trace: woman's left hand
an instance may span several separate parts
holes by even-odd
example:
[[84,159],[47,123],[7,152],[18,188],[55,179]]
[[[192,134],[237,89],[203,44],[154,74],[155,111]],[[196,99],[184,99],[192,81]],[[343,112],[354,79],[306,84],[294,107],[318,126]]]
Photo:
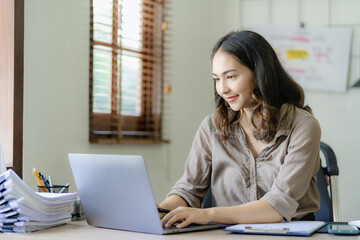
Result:
[[204,209],[185,207],[178,207],[167,214],[163,217],[161,221],[163,226],[168,227],[169,227],[175,223],[179,223],[176,228],[182,228],[192,223],[201,224],[206,224],[210,222],[211,217],[209,209]]

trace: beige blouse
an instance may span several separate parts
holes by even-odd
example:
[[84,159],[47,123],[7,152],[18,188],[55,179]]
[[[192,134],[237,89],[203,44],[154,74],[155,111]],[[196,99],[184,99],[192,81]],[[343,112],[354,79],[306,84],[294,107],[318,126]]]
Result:
[[272,145],[266,148],[254,159],[246,141],[244,132],[238,123],[234,124],[232,134],[225,142],[221,138],[220,133],[216,128],[212,114],[206,117],[198,129],[185,165],[185,172],[172,188],[168,195],[178,194],[192,207],[200,207],[209,185],[211,184],[213,196],[213,206],[233,206],[261,199],[268,201],[288,222],[293,218],[298,219],[308,214],[319,210],[320,201],[316,183],[316,174],[320,166],[319,155],[321,130],[318,121],[309,113],[292,105],[285,104],[281,107],[278,130]]

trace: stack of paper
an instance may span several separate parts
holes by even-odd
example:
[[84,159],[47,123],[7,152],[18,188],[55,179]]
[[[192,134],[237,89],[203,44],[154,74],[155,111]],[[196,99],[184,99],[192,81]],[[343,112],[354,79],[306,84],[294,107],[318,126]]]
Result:
[[43,229],[59,225],[71,221],[71,214],[73,210],[73,204],[77,197],[77,193],[41,193],[35,192],[24,182],[20,179],[14,171],[11,169],[0,175],[0,231],[5,232],[13,232],[24,233]]

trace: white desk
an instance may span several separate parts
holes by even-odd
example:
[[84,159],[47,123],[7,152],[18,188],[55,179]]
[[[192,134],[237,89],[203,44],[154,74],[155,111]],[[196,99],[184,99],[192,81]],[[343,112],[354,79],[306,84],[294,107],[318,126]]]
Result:
[[118,240],[171,240],[182,239],[203,240],[248,240],[277,240],[281,239],[288,240],[339,240],[343,239],[350,240],[360,240],[360,235],[356,236],[345,236],[327,234],[323,233],[314,234],[310,237],[282,236],[257,235],[237,234],[233,234],[219,230],[212,230],[196,232],[167,235],[156,235],[122,231],[99,228],[89,226],[86,222],[82,221],[80,222],[73,222],[60,226],[40,231],[24,234],[6,234],[0,233],[0,239],[5,240],[74,240]]

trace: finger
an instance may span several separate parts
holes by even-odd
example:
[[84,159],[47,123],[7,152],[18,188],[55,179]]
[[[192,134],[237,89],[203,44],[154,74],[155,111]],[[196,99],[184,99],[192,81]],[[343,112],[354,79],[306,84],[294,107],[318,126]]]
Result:
[[162,219],[162,226],[169,227],[173,224],[179,221],[182,221],[183,217],[181,216],[185,216],[184,209],[186,208],[182,207],[179,207],[173,210],[169,213],[165,215]]
[[166,224],[169,220],[170,219],[178,213],[180,208],[179,207],[171,211],[163,216],[162,216],[161,220],[162,226],[165,226]]
[[183,228],[187,226],[192,223],[192,221],[189,217],[188,219],[186,219],[182,222],[175,227],[177,228]]
[[169,219],[165,225],[165,227],[169,227],[175,223],[178,222],[182,222],[185,217],[184,218],[184,214],[178,213],[180,214],[176,214]]
[[164,215],[161,220],[162,226],[165,226],[166,224],[169,220],[174,214],[175,213],[171,212],[169,213]]
[[177,216],[176,215],[174,216],[167,221],[165,225],[165,227],[169,227],[173,225],[175,223],[179,221],[177,220],[179,220]]

